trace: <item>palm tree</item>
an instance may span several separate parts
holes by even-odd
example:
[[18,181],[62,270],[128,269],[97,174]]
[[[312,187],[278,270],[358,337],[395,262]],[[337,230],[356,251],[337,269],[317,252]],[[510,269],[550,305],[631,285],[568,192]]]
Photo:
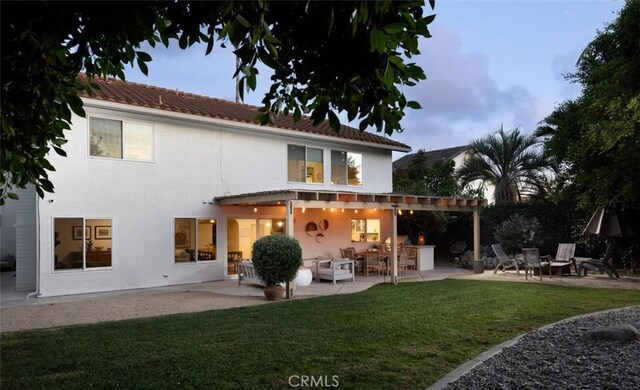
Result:
[[538,141],[534,136],[523,135],[517,127],[506,133],[502,126],[497,132],[478,140],[474,140],[470,145],[471,157],[467,158],[458,170],[457,175],[461,185],[464,186],[478,180],[495,187],[495,204],[510,202],[517,200],[521,202],[523,193],[539,193],[544,192],[546,181],[545,172],[549,166],[548,162],[536,148]]

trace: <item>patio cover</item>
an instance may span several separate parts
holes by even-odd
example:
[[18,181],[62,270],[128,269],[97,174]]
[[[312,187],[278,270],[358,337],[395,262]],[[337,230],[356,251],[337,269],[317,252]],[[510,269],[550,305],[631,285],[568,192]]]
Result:
[[368,209],[390,210],[392,214],[392,256],[394,260],[392,264],[392,281],[397,283],[397,218],[397,209],[423,211],[450,211],[473,212],[474,259],[479,259],[479,235],[479,208],[487,205],[487,200],[469,199],[386,193],[372,193],[337,191],[289,190],[277,190],[216,197],[215,201],[222,206],[286,206],[286,231],[288,235],[293,235],[293,208],[323,208]]

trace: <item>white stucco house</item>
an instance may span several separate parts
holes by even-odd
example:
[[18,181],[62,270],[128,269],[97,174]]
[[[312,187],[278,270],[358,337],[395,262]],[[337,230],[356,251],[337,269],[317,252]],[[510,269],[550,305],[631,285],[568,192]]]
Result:
[[396,209],[449,210],[476,212],[486,201],[424,197],[392,194],[392,151],[409,152],[411,147],[394,140],[344,126],[338,135],[326,123],[315,128],[307,118],[295,124],[290,117],[279,117],[274,125],[260,126],[254,119],[257,107],[112,79],[97,81],[102,88],[90,96],[82,96],[87,118],[73,117],[71,130],[67,132],[66,158],[51,153],[49,160],[57,170],[49,175],[56,191],[40,200],[32,189],[20,190],[16,223],[3,229],[15,229],[17,262],[17,290],[48,296],[106,291],[221,280],[237,277],[236,259],[250,259],[253,241],[262,236],[282,231],[300,240],[305,258],[340,257],[339,247],[352,246],[363,250],[392,236],[395,241]]

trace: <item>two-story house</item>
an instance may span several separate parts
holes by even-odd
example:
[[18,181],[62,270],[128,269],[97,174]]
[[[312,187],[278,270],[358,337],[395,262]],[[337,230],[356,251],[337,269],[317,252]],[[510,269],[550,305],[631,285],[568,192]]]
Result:
[[102,88],[90,96],[82,96],[87,118],[74,116],[65,147],[68,157],[49,156],[56,170],[49,175],[56,192],[39,199],[32,190],[21,190],[16,227],[18,288],[46,296],[127,289],[237,278],[236,259],[250,259],[252,244],[260,237],[282,231],[299,239],[305,258],[340,257],[339,247],[352,246],[363,250],[394,235],[397,208],[477,212],[483,201],[392,195],[392,151],[409,152],[411,147],[384,137],[343,126],[340,133],[333,132],[326,123],[315,128],[307,118],[295,123],[288,116],[279,117],[273,125],[261,126],[254,120],[257,107],[165,89],[110,79],[98,82]]

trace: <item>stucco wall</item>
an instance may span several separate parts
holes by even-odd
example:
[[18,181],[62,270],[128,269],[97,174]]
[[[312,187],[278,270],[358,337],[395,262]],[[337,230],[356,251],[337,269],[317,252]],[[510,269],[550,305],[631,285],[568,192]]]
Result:
[[[391,192],[391,152],[358,145],[327,142],[238,130],[221,124],[204,124],[85,106],[87,114],[105,118],[129,120],[154,125],[154,162],[138,162],[88,157],[88,119],[74,117],[72,130],[67,132],[66,159],[52,153],[50,160],[57,170],[49,175],[55,186],[55,194],[49,194],[39,202],[40,272],[40,294],[44,296],[147,287],[225,279],[226,275],[226,218],[284,217],[284,209],[262,209],[256,214],[252,208],[221,208],[212,201],[215,196],[272,190],[309,188],[316,190],[326,189],[371,192]],[[110,219],[112,224],[112,267],[81,270],[54,270],[53,261],[54,218],[81,217],[95,219]],[[330,178],[330,152],[332,148],[362,153],[364,185],[360,187],[332,186],[328,180],[323,184],[287,183],[287,142],[314,147],[323,147],[325,160],[324,177]],[[217,260],[194,263],[174,264],[174,218],[212,218],[217,220]],[[337,232],[325,245],[347,245],[349,234],[337,239],[339,231],[347,227],[335,222],[330,233]],[[314,257],[326,250],[304,241],[305,256]],[[298,231],[300,223],[296,223],[296,237],[302,237]]]

